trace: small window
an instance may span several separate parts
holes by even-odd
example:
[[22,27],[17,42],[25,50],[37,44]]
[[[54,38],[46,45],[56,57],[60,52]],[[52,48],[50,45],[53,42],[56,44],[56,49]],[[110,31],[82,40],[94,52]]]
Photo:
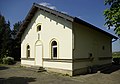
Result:
[[40,31],[41,31],[41,25],[38,25],[37,28],[37,32]]
[[105,46],[102,46],[102,49],[105,50]]
[[92,57],[92,53],[89,53],[89,57]]
[[30,47],[31,46],[27,45],[27,51],[26,55],[27,53],[27,58],[31,57],[30,56]]
[[55,41],[53,41],[51,45],[52,50],[51,48],[52,59],[53,58],[57,58],[57,42]]
[[93,61],[94,58],[92,53],[89,53],[89,57],[90,61]]

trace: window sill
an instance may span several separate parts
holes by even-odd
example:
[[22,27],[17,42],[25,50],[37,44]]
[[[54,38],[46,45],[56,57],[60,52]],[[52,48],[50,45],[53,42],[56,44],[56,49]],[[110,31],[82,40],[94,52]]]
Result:
[[72,63],[72,59],[58,59],[56,58],[52,59],[54,58],[51,59],[47,58],[43,58],[43,61],[56,62],[65,62]]
[[21,60],[33,60],[34,62],[35,58],[21,58]]

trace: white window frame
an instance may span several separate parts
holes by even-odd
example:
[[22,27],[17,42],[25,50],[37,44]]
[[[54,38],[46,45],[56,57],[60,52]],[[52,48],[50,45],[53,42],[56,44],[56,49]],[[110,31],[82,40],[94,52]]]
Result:
[[[56,42],[54,39],[51,43],[51,54],[52,59],[57,59],[58,57],[58,45],[57,40]],[[54,48],[57,48],[57,56],[55,58],[54,53]],[[55,41],[57,44],[57,45],[52,45],[52,43]]]

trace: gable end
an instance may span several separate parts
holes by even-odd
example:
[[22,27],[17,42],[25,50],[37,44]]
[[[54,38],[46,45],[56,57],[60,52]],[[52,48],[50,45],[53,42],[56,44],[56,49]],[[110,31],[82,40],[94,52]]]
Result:
[[71,16],[60,12],[49,8],[38,4],[37,3],[33,3],[33,5],[29,12],[28,13],[20,28],[20,29],[17,35],[17,38],[20,38],[24,32],[28,25],[31,21],[31,20],[35,14],[38,9],[41,10],[48,12],[51,14],[52,14],[65,19],[69,21],[74,22],[88,26],[90,28],[105,34],[110,37],[116,39],[117,39],[119,38],[115,36],[97,27],[92,25],[93,24],[90,24],[76,17],[73,17]]

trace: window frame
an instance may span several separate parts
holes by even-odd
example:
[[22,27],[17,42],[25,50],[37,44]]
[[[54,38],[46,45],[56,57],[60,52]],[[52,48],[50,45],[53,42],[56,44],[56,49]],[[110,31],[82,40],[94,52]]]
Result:
[[[39,22],[36,26],[36,31],[39,32],[40,32],[42,28],[42,24],[40,23]],[[39,29],[39,27],[40,27],[40,28]]]
[[41,31],[41,25],[38,25],[37,28],[37,32]]
[[105,50],[105,46],[103,44],[102,49],[103,50]]
[[26,52],[26,57],[29,58],[30,58],[30,45],[27,45]]
[[[51,50],[50,54],[51,52],[51,58],[53,59],[57,59],[58,57],[58,42],[54,39],[55,40],[52,40],[50,44]],[[53,52],[56,52],[52,50],[55,50],[56,47],[57,51],[56,53],[57,55],[55,56],[54,57],[55,53]],[[56,42],[56,45],[53,45],[53,42]]]

